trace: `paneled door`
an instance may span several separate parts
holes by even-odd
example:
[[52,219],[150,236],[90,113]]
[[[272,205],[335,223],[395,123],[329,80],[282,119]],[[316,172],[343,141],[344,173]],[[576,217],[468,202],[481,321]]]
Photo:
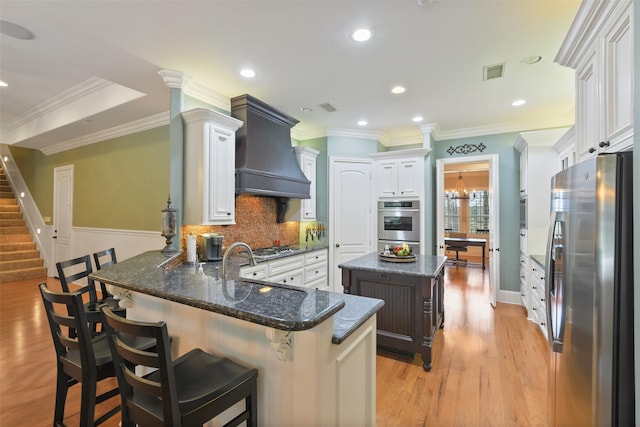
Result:
[[49,267],[49,271],[54,271],[57,278],[57,271],[54,263],[66,260],[71,258],[71,236],[73,209],[73,165],[58,167],[54,169],[54,183],[53,196],[54,200],[53,211],[53,230],[54,248],[53,265]]
[[338,265],[342,263],[374,251],[376,246],[376,235],[373,218],[375,204],[371,174],[371,161],[367,159],[348,159],[330,158],[329,207],[329,281],[331,289],[336,292],[342,292],[341,271]]

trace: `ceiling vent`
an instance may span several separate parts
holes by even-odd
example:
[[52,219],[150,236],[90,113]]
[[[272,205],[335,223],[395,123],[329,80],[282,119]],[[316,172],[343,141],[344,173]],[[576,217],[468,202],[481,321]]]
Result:
[[502,64],[497,64],[483,67],[483,80],[486,81],[498,78],[504,77],[505,63],[500,63]]
[[325,103],[318,105],[326,111],[329,112],[333,112],[337,111],[337,109],[329,103]]

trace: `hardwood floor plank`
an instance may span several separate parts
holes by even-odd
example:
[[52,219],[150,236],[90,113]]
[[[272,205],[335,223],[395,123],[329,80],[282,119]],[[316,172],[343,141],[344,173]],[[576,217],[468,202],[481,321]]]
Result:
[[[377,427],[462,426],[466,427],[543,426],[547,425],[547,390],[548,346],[542,334],[519,306],[499,304],[493,309],[488,302],[488,269],[484,273],[480,268],[447,266],[445,280],[445,328],[438,331],[433,347],[433,366],[430,372],[423,371],[419,355],[414,359],[381,352],[377,357]],[[48,426],[52,423],[55,394],[55,354],[42,302],[37,286],[39,281],[4,282],[0,288],[0,427],[29,426]],[[65,423],[69,426],[78,425],[79,409],[79,387],[73,387],[69,393],[65,414]],[[118,427],[120,416],[115,416],[102,425],[106,427]],[[115,397],[106,405],[99,406],[99,414],[103,413],[119,401]],[[48,278],[46,283],[54,289],[61,289],[57,279]]]

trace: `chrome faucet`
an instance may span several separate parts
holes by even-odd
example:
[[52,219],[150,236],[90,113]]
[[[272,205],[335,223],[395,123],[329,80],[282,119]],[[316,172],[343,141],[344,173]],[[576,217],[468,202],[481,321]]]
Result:
[[222,278],[226,280],[226,267],[228,258],[230,255],[232,250],[237,247],[241,246],[245,248],[249,254],[249,258],[250,266],[255,266],[256,264],[252,250],[249,245],[243,242],[234,242],[228,247],[223,256],[222,263]]

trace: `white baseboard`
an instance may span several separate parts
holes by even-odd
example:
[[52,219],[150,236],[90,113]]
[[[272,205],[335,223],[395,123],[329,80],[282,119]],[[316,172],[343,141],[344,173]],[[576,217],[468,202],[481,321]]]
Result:
[[511,291],[499,290],[497,297],[499,302],[503,303],[521,305],[521,300],[522,302],[521,296],[519,291]]

